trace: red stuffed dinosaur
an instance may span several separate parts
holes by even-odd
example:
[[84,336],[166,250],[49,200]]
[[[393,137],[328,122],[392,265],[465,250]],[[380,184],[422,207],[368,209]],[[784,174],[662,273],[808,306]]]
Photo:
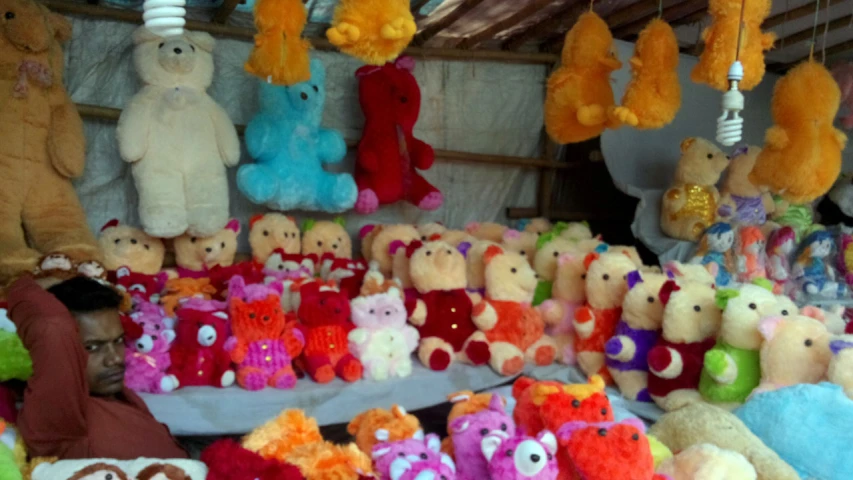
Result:
[[417,170],[427,170],[432,166],[435,157],[433,149],[426,143],[414,137],[413,130],[419,115],[422,94],[413,73],[414,61],[411,57],[401,57],[394,63],[388,63],[382,67],[364,66],[355,73],[359,81],[359,100],[366,119],[362,138],[359,144],[355,175],[359,193],[355,208],[358,213],[367,214],[375,212],[379,206],[405,200],[424,210],[436,210],[444,201],[440,191],[421,176]]

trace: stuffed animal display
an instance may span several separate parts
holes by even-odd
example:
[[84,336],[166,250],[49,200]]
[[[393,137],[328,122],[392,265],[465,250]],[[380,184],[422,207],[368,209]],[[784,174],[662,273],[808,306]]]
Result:
[[125,266],[131,272],[139,274],[154,275],[160,272],[163,266],[165,254],[165,245],[161,239],[152,237],[141,230],[127,225],[120,225],[117,219],[113,219],[105,224],[102,228],[98,241],[104,257],[104,267],[110,271],[116,271]]
[[344,53],[357,58],[367,64],[380,66],[397,58],[409,44],[417,31],[417,27],[409,4],[403,0],[370,0],[366,2],[355,0],[344,0],[338,4],[335,10],[331,28],[327,30],[326,35],[329,41]]
[[297,0],[258,0],[254,6],[254,20],[258,32],[255,36],[254,47],[244,68],[247,72],[276,85],[291,85],[307,81],[313,76],[309,64],[309,50],[311,46],[309,41],[301,38],[308,17],[305,5]]
[[607,126],[617,126],[608,116],[608,111],[616,104],[609,78],[612,72],[621,68],[621,63],[613,53],[613,37],[605,21],[591,10],[582,14],[565,38],[561,66],[549,77],[545,105],[545,127],[550,137],[559,144],[577,143],[599,136]]
[[212,54],[215,44],[213,37],[203,32],[186,32],[181,36],[166,38],[159,37],[143,26],[134,33],[134,64],[144,86],[131,100],[122,112],[117,131],[118,145],[122,159],[131,165],[139,197],[139,215],[144,231],[154,237],[171,238],[187,233],[192,236],[205,237],[213,235],[228,223],[229,199],[225,167],[237,166],[240,156],[240,145],[235,128],[228,115],[205,91],[213,81],[214,67]]
[[251,202],[279,211],[302,210],[342,212],[351,208],[355,204],[357,193],[352,175],[331,173],[324,170],[323,165],[341,163],[346,153],[346,145],[342,136],[337,131],[321,128],[326,93],[325,82],[325,69],[321,61],[314,59],[311,63],[311,80],[289,86],[282,86],[260,82],[259,87],[260,112],[249,122],[245,136],[248,152],[257,163],[241,166],[238,171],[237,184],[239,189]]
[[0,62],[8,66],[0,84],[2,88],[0,122],[4,127],[0,137],[0,144],[4,145],[0,158],[5,183],[0,211],[3,232],[0,236],[0,281],[6,282],[18,274],[33,270],[42,255],[54,252],[66,254],[76,262],[99,259],[98,245],[86,222],[86,216],[70,181],[84,172],[85,150],[82,121],[64,86],[62,74],[64,69],[61,45],[72,37],[72,25],[66,18],[50,12],[40,4],[29,0],[9,0],[3,6],[4,12],[12,12],[12,18],[5,18],[3,31],[0,35]]
[[[428,170],[433,164],[435,157],[433,148],[412,134],[420,112],[421,104],[421,91],[413,74],[414,60],[410,57],[402,57],[381,67],[364,66],[355,73],[359,83],[359,102],[365,117],[365,125],[359,145],[355,174],[355,181],[358,187],[358,197],[355,208],[358,213],[367,214],[375,212],[380,206],[404,200],[424,210],[435,210],[443,204],[443,197],[440,191],[426,180],[418,171]],[[399,0],[382,0],[394,2]]]
[[701,33],[705,48],[700,56],[699,61],[691,72],[691,79],[697,83],[703,83],[717,90],[724,91],[729,89],[728,71],[737,58],[743,66],[743,77],[738,83],[738,89],[745,91],[751,90],[761,82],[765,72],[764,53],[772,48],[776,39],[776,34],[761,32],[761,25],[771,12],[771,0],[761,0],[743,3],[736,0],[711,0],[708,6],[708,11],[712,18],[712,23]]

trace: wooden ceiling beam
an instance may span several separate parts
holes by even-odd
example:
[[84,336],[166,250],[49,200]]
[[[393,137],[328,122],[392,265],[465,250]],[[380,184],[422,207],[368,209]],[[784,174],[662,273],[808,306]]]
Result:
[[780,13],[767,18],[762,24],[762,28],[769,29],[800,18],[814,14],[817,1],[813,1],[805,5],[793,9],[789,11]]
[[[791,47],[803,41],[811,39],[814,31],[812,26],[783,38],[777,40],[775,44],[780,49]],[[823,33],[825,28],[829,31],[837,30],[849,26],[853,20],[853,15],[848,15],[830,21],[827,27],[825,21],[818,25],[818,33],[819,37]]]
[[[829,57],[853,51],[853,38],[828,47],[825,51],[825,56]],[[809,59],[808,55],[795,61],[787,63],[779,63],[768,66],[768,70],[778,73],[784,73],[799,64]],[[816,49],[814,54],[816,59],[824,54]]]
[[547,7],[553,3],[553,0],[532,0],[514,13],[503,19],[495,22],[481,30],[465,37],[455,46],[458,48],[469,49],[478,47],[482,43],[492,39],[498,34],[511,28],[517,25],[526,19],[534,15],[542,9]]
[[230,16],[234,11],[239,3],[239,0],[224,0],[223,4],[217,9],[212,21],[218,24],[226,24]]
[[[686,2],[680,3],[664,9],[662,17],[671,24],[677,24],[685,19],[704,11],[707,9],[707,0],[691,0]],[[657,11],[654,14],[648,15],[617,29],[613,30],[613,34],[614,38],[624,39],[638,34],[652,20],[658,16]]]
[[551,15],[545,17],[522,30],[505,39],[502,45],[503,50],[517,50],[522,46],[535,38],[543,32],[549,32],[559,28],[563,25],[565,18],[579,15],[588,8],[588,4],[583,0],[568,0],[565,5]]
[[[644,0],[632,4],[607,16],[605,20],[611,29],[630,23],[640,17],[645,17],[649,15],[656,14],[658,10],[659,0]],[[677,4],[681,0],[664,0],[663,5],[664,9],[671,7]]]
[[444,16],[429,24],[415,36],[414,43],[418,45],[423,45],[442,31],[460,19],[483,2],[483,0],[463,0],[454,9]]

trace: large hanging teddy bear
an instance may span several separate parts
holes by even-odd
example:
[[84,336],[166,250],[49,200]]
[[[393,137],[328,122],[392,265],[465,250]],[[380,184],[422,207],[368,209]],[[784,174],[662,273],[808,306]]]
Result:
[[240,145],[235,128],[228,115],[205,91],[213,81],[214,67],[212,52],[215,42],[211,35],[201,32],[190,32],[165,39],[156,35],[143,26],[134,33],[134,63],[145,87],[131,99],[120,117],[117,133],[120,154],[125,161],[130,163],[139,196],[139,213],[143,229],[152,236],[166,238],[176,237],[187,232],[194,236],[207,237],[221,230],[228,223],[229,199],[225,167],[236,166],[240,157]]
[[409,57],[401,57],[394,63],[389,63],[381,67],[367,66],[358,70],[355,75],[359,80],[359,100],[366,119],[363,135],[359,145],[355,174],[355,179],[358,186],[358,199],[355,206],[357,212],[367,214],[375,212],[379,206],[405,200],[424,210],[436,210],[443,202],[443,195],[416,171],[427,170],[433,165],[435,155],[431,146],[413,136],[413,129],[420,113],[421,91],[413,74],[414,60]]
[[282,86],[261,82],[259,95],[260,111],[248,124],[245,136],[248,152],[257,163],[242,166],[238,171],[237,184],[241,192],[253,203],[265,205],[272,209],[286,211],[299,209],[313,211],[342,212],[354,206],[357,195],[356,185],[351,175],[327,172],[322,165],[340,163],[346,154],[346,144],[339,132],[321,127],[326,94],[324,66],[320,60],[314,58],[311,62],[311,77],[308,81],[290,86]]
[[0,77],[0,169],[3,185],[0,191],[0,282],[21,272],[33,270],[43,253],[61,252],[80,262],[96,259],[98,255],[97,242],[87,226],[85,215],[69,179],[80,176],[84,171],[85,147],[82,121],[63,86],[62,76],[64,59],[60,43],[70,39],[72,32],[71,24],[63,17],[52,13],[43,6],[31,0],[3,0],[0,10]]

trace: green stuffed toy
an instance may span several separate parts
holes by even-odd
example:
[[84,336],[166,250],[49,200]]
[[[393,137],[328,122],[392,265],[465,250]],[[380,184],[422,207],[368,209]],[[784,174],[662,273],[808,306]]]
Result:
[[22,447],[16,431],[11,427],[6,426],[4,422],[0,419],[0,480],[22,480],[23,476],[21,472],[21,461]]
[[32,374],[32,364],[30,356],[17,334],[15,326],[8,318],[6,309],[0,307],[0,382],[16,379],[17,380],[27,380]]

